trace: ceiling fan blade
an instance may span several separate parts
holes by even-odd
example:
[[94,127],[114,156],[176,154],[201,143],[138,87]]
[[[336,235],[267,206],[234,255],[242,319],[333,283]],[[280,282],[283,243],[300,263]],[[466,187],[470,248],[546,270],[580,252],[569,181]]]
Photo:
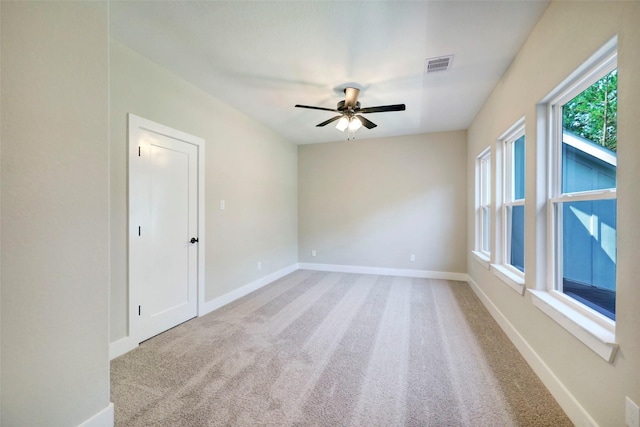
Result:
[[363,108],[356,111],[358,113],[375,113],[380,112],[399,111],[403,111],[406,109],[405,104],[396,104],[394,105],[380,106]]
[[294,106],[298,108],[303,108],[310,109],[326,111],[339,112],[338,110],[329,108],[319,107],[314,106],[300,105],[298,104]]
[[357,102],[360,90],[356,88],[348,87],[345,90],[345,105],[349,107],[355,107]]
[[358,118],[363,125],[364,126],[368,129],[371,129],[377,126],[377,125],[364,117],[359,115],[354,116],[357,118]]
[[341,118],[342,117],[344,116],[340,115],[339,115],[325,121],[317,125],[316,126],[316,127],[320,127],[324,126]]

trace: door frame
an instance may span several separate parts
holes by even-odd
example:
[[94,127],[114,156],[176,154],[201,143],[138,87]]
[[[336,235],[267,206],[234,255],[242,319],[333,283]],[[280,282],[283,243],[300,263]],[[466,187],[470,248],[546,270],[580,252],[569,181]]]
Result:
[[197,203],[198,207],[197,236],[199,240],[197,249],[197,317],[201,316],[204,305],[204,296],[205,270],[204,266],[205,254],[205,221],[204,208],[205,204],[204,179],[205,140],[195,136],[129,113],[128,118],[128,246],[127,250],[128,284],[128,334],[134,349],[140,342],[140,325],[138,321],[138,297],[136,283],[139,277],[135,267],[136,245],[135,238],[138,237],[138,227],[141,222],[136,219],[141,213],[141,191],[138,187],[142,173],[137,160],[139,153],[138,138],[140,132],[150,132],[196,146],[197,152]]

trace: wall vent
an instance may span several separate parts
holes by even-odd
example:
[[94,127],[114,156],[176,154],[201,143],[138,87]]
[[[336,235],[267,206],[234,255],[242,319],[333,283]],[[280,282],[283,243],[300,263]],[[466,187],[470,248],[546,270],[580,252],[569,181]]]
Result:
[[425,73],[430,73],[449,70],[453,61],[454,55],[447,55],[449,56],[444,56],[426,59]]

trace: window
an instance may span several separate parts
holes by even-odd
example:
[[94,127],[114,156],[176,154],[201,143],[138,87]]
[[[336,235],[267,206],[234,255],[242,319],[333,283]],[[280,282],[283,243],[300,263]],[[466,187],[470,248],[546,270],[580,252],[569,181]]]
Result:
[[524,274],[524,212],[525,190],[525,141],[524,128],[521,124],[515,131],[504,140],[504,176],[503,180],[504,202],[502,208],[503,228],[502,232],[504,245],[502,260],[504,264],[510,266]]
[[491,266],[497,276],[519,293],[523,294],[525,289],[524,274],[524,266],[525,212],[525,136],[524,119],[521,119],[514,125],[497,141],[497,160],[502,163],[497,165],[497,186],[499,190],[495,200],[500,206],[499,216],[496,220],[496,227],[498,231],[496,250],[496,263]]
[[491,152],[489,147],[476,158],[476,249],[475,253],[479,259],[488,265],[491,249],[490,250],[491,240]]
[[524,223],[525,173],[525,140],[524,129],[522,129],[522,133],[517,139],[506,141],[505,172],[505,188],[504,217],[507,221],[504,225],[505,255],[504,259],[505,263],[524,273]]
[[615,55],[596,68],[582,84],[564,94],[552,105],[553,141],[552,185],[550,203],[554,247],[553,251],[554,289],[610,319],[615,321],[616,269],[616,153],[617,73]]
[[617,80],[616,41],[615,37],[566,80],[564,84],[547,97],[538,110],[549,129],[548,160],[546,167],[548,179],[546,204],[547,212],[545,219],[537,219],[547,227],[547,238],[539,238],[547,244],[547,290],[531,289],[534,304],[607,361],[613,362],[618,346],[615,341],[617,216],[616,202],[617,134]]

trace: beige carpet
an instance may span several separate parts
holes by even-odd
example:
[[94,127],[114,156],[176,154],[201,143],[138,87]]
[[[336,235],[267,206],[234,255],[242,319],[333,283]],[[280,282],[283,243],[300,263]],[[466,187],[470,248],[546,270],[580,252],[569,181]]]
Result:
[[571,423],[465,282],[306,271],[300,270],[204,317],[187,322],[144,343],[135,350],[114,360],[111,365],[111,385],[117,426],[525,426],[569,426]]

